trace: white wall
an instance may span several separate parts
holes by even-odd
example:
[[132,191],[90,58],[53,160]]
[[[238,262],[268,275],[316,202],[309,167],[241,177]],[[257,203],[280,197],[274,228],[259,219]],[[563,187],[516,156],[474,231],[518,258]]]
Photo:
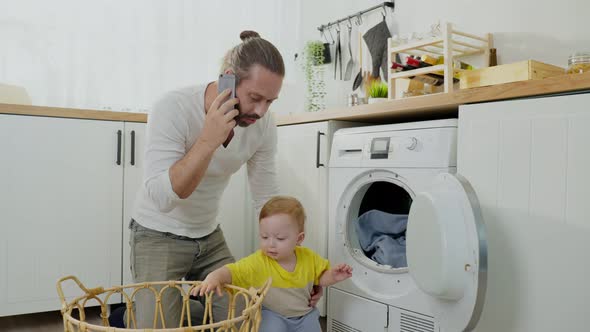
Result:
[[[299,3],[285,0],[236,0],[214,1],[179,0],[101,0],[97,1],[83,0],[0,0],[0,83],[24,86],[31,96],[33,104],[66,107],[101,109],[108,107],[114,110],[128,109],[135,111],[149,108],[155,99],[167,90],[182,86],[216,80],[223,53],[240,42],[239,33],[246,29],[256,30],[265,38],[272,42],[285,54],[295,54],[293,39],[298,37]],[[288,78],[293,70],[292,62],[287,64]]]
[[[186,0],[102,0],[98,1],[82,0],[0,0],[0,83],[26,86],[34,104],[41,105],[101,109],[108,107],[114,110],[129,109],[133,111],[150,108],[153,101],[169,89],[216,79],[220,60],[226,50],[239,42],[238,35],[241,30],[254,29],[281,49],[287,67],[287,73],[280,99],[271,107],[276,113],[299,112],[304,110],[304,83],[299,61],[294,61],[294,55],[301,52],[306,41],[320,38],[318,26],[382,2],[373,0],[228,0],[224,1]],[[566,67],[568,55],[576,51],[590,50],[590,37],[586,36],[584,20],[590,9],[590,2],[581,0],[564,0],[558,4],[547,0],[492,1],[474,0],[423,0],[418,3],[404,0],[397,0],[395,14],[387,16],[392,35],[426,31],[437,20],[454,22],[463,30],[478,33],[493,32],[501,64],[530,58]],[[344,106],[351,91],[352,81],[334,81],[332,64],[326,66],[327,107]],[[380,12],[366,16],[360,30],[361,35],[381,19]],[[358,30],[356,26],[353,32],[353,55],[358,59]],[[365,48],[363,61],[369,69],[370,59]],[[344,69],[348,57],[344,56]]]

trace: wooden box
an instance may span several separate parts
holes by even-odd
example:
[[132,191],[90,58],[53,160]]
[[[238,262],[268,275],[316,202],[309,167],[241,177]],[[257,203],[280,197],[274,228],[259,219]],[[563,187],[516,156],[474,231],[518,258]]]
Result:
[[561,75],[565,74],[565,69],[560,67],[532,60],[525,61],[514,63],[461,72],[460,81],[460,89],[465,89],[477,87],[494,85],[499,84],[518,81],[532,80]]

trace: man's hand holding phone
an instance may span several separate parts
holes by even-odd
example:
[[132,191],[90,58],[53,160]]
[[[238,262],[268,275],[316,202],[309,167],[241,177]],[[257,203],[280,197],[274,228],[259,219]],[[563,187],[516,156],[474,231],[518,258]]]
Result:
[[229,88],[218,94],[206,114],[205,122],[202,134],[201,135],[201,139],[214,150],[215,150],[226,141],[236,125],[235,117],[238,116],[239,112],[235,107],[238,103],[238,99],[234,98],[228,99],[232,92]]

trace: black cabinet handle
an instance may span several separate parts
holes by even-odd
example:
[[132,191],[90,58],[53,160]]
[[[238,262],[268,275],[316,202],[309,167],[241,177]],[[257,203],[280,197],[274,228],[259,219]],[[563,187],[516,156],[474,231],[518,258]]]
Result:
[[117,165],[121,165],[121,151],[122,145],[121,147],[122,141],[122,131],[120,130],[118,130],[117,135],[117,159],[116,163]]
[[136,131],[132,130],[130,136],[131,134],[131,159],[130,163],[133,167],[135,164],[135,132]]
[[316,168],[323,167],[325,167],[325,165],[321,163],[320,162],[320,137],[325,134],[319,131],[317,132],[316,149]]

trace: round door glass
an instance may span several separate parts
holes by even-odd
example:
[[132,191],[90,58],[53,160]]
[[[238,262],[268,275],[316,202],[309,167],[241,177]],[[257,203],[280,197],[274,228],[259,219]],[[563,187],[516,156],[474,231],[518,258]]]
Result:
[[407,272],[406,245],[406,232],[408,216],[412,202],[412,195],[408,188],[398,179],[394,176],[382,177],[375,177],[367,175],[351,189],[345,198],[342,206],[345,211],[346,225],[345,233],[346,245],[351,256],[355,258],[358,262],[369,268],[380,272],[397,273]]

